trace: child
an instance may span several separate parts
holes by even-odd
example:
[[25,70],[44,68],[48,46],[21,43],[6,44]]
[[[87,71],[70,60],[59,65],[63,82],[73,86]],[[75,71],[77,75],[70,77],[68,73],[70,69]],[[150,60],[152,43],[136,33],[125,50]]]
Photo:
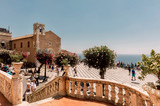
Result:
[[133,67],[132,70],[132,81],[134,77],[134,80],[136,80],[135,75],[135,71]]

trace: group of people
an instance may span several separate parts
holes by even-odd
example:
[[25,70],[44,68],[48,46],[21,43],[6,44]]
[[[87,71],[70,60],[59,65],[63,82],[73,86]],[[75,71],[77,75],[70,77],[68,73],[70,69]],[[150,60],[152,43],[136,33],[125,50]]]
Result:
[[137,64],[135,63],[136,64],[130,63],[132,64],[125,64],[124,62],[120,62],[120,60],[117,64],[117,67],[119,67],[127,69],[128,67],[129,66],[133,68],[138,69],[139,68]]
[[138,67],[136,63],[135,64],[131,63],[130,65],[128,64],[123,63],[125,62],[120,62],[120,60],[117,64],[117,67],[122,67],[120,68],[128,69],[129,72],[129,76],[132,72],[132,79],[130,80],[136,80],[136,76],[135,78],[136,74],[135,69],[138,69]]
[[14,73],[12,65],[8,65],[6,64],[0,63],[0,70],[1,70],[11,75],[12,75],[16,74]]
[[[61,70],[62,73],[63,72],[62,76],[64,76],[65,75],[64,66],[59,67],[55,65],[51,65],[48,67],[50,72],[56,72],[57,74],[57,78],[59,75]],[[77,68],[76,65],[73,69],[74,75],[73,74],[74,77],[77,76]]]

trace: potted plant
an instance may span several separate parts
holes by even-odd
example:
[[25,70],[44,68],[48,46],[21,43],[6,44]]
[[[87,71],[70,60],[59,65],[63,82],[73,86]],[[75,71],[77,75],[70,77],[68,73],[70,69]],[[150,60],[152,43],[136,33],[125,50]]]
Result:
[[68,76],[68,72],[69,66],[73,67],[77,65],[75,64],[77,64],[79,59],[76,53],[72,53],[68,51],[64,50],[62,50],[62,51],[56,54],[55,57],[54,61],[57,66],[60,67],[64,67],[65,71],[65,75]]
[[9,55],[11,59],[14,70],[15,74],[18,75],[18,73],[19,73],[21,68],[23,64],[23,62],[26,62],[26,58],[28,57],[27,53],[20,52],[12,51],[11,51]]
[[69,65],[70,61],[69,62],[67,58],[64,58],[61,62],[61,64],[63,64],[65,72],[65,76],[68,76]]
[[142,57],[142,62],[139,62],[137,63],[141,70],[140,75],[138,78],[141,80],[142,80],[147,76],[145,75],[151,74],[155,75],[158,79],[155,83],[151,82],[153,83],[147,83],[142,86],[143,89],[147,91],[150,96],[152,101],[155,105],[156,106],[160,106],[160,53],[156,53],[153,49],[150,54],[150,57],[147,57],[147,56],[143,54]]
[[114,65],[115,54],[113,50],[111,50],[106,46],[99,46],[101,47],[96,47],[90,48],[84,51],[83,50],[83,54],[85,58],[84,60],[85,64],[86,64],[90,67],[97,68],[95,69],[100,69],[100,73],[99,73],[101,77],[101,79],[104,79],[104,76],[107,68],[109,67],[113,67]]

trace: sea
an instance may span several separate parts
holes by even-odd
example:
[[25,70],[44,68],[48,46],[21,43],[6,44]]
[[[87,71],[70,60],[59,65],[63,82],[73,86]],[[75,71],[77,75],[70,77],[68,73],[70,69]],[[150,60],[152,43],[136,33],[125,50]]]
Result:
[[[124,62],[125,64],[129,64],[133,63],[134,64],[138,62],[141,62],[142,56],[141,54],[117,54],[116,60],[117,64],[120,60],[120,62]],[[83,59],[86,58],[82,55],[84,54],[79,54],[77,55],[81,58],[79,59]],[[148,54],[147,56],[149,56]]]

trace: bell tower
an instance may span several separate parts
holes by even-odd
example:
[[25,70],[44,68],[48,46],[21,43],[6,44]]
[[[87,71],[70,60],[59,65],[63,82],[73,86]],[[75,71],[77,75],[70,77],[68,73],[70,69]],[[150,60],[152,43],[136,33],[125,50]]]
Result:
[[[39,44],[39,35],[45,35],[45,24],[35,23],[33,25],[33,34],[36,35],[36,51],[38,51],[40,49]],[[38,60],[36,60],[36,64],[38,67],[39,63],[38,65]]]
[[33,25],[33,34],[40,34],[45,35],[45,24],[35,23]]

